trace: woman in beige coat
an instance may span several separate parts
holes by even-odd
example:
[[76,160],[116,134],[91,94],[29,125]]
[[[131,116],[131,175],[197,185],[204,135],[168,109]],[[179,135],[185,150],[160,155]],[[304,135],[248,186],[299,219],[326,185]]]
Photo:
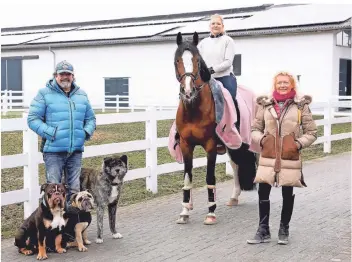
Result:
[[[253,239],[246,240],[248,244],[256,244],[269,242],[271,237],[269,226],[270,204],[269,196],[272,186],[282,187],[283,204],[282,206],[280,226],[278,237],[278,244],[288,244],[289,228],[294,202],[293,187],[301,187],[306,186],[303,179],[302,168],[302,163],[300,150],[309,147],[317,138],[317,129],[310,110],[309,105],[312,100],[310,96],[305,96],[299,97],[296,93],[296,83],[294,77],[290,74],[286,72],[281,72],[275,75],[273,82],[273,93],[269,96],[262,96],[257,98],[257,112],[252,127],[252,139],[261,145],[262,149],[259,160],[259,164],[255,180],[259,185],[258,193],[259,197],[259,227]],[[302,126],[303,135],[300,131]]]

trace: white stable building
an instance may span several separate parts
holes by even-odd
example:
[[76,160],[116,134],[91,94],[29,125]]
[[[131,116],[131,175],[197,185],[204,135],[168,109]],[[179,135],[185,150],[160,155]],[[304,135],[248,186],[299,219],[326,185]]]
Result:
[[234,72],[240,84],[247,86],[259,95],[271,89],[273,74],[280,70],[287,70],[298,76],[301,92],[312,95],[315,101],[326,101],[330,95],[351,95],[351,27],[352,5],[323,4],[319,5],[268,5],[188,13],[98,21],[75,22],[63,24],[30,26],[13,28],[1,28],[1,90],[22,90],[25,95],[24,103],[28,105],[37,92],[52,76],[54,65],[61,60],[67,60],[73,64],[78,85],[86,91],[93,105],[103,105],[105,100],[105,95],[128,95],[132,104],[137,105],[157,104],[162,105],[177,105],[179,86],[175,76],[173,59],[176,48],[176,33],[181,32],[187,37],[191,37],[194,31],[198,32],[202,38],[208,35],[210,15],[216,13],[223,15],[227,34],[234,38],[236,46],[236,56],[234,62]]

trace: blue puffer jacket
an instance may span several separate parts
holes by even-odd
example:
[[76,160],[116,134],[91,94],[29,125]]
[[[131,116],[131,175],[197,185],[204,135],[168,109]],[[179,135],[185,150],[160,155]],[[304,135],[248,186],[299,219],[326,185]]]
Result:
[[45,88],[41,89],[31,103],[27,122],[30,129],[46,140],[44,145],[43,152],[65,152],[84,151],[84,142],[90,138],[96,127],[95,114],[90,104],[86,93],[80,89],[77,85],[73,83],[73,88],[68,97],[59,87],[55,79],[49,80]]

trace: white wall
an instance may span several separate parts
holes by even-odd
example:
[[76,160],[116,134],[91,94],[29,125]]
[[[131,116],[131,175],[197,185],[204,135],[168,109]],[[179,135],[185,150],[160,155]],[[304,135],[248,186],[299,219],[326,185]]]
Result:
[[[93,105],[103,104],[104,94],[104,77],[130,77],[129,90],[131,98],[135,104],[144,105],[152,102],[164,105],[177,104],[179,86],[175,76],[173,63],[175,47],[172,43],[153,44],[140,44],[107,46],[80,48],[52,49],[56,55],[56,63],[66,60],[73,64],[75,71],[76,82],[81,88],[87,92],[90,100]],[[3,52],[1,57],[12,56],[39,55],[39,60],[23,60],[23,89],[26,93],[26,98],[25,102],[28,103],[35,95],[38,89],[42,88],[51,77],[54,70],[53,61],[53,54],[48,50],[34,50],[30,51]]]
[[[129,91],[133,103],[141,105],[152,102],[164,105],[177,105],[179,85],[176,79],[173,62],[176,42],[120,45],[108,46],[56,49],[52,49],[56,54],[56,62],[66,59],[73,64],[76,74],[77,84],[83,88],[88,94],[92,104],[103,104],[104,90],[104,77],[130,77]],[[239,84],[247,86],[259,95],[271,91],[272,77],[278,70],[286,70],[301,75],[301,83],[300,92],[312,95],[315,101],[324,100],[336,90],[338,90],[338,81],[334,80],[333,76],[338,68],[333,61],[336,49],[332,32],[324,33],[278,36],[257,37],[235,38],[236,54],[242,54],[242,74],[238,79]],[[28,96],[28,102],[32,99],[38,89],[44,86],[47,80],[51,77],[53,70],[53,54],[48,50],[35,50],[32,51],[3,52],[1,56],[24,55],[39,55],[39,60],[24,60],[23,65],[23,87]]]
[[290,35],[244,38],[239,38],[235,39],[236,47],[236,53],[242,54],[242,74],[238,79],[239,83],[249,87],[258,94],[264,94],[270,92],[272,85],[272,79],[275,73],[282,70],[290,72],[295,75],[301,75],[299,91],[301,93],[312,95],[315,101],[327,99],[328,95],[331,94],[332,72],[332,60],[333,42],[332,33],[319,33],[311,34]]

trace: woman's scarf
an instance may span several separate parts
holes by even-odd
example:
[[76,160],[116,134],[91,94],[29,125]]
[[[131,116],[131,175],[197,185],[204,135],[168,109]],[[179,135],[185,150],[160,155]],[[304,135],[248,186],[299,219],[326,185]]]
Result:
[[273,96],[275,104],[274,103],[274,108],[278,116],[278,118],[280,118],[281,113],[286,107],[290,101],[291,100],[295,97],[296,93],[297,92],[293,89],[291,89],[291,91],[285,94],[281,94],[276,91],[276,89],[273,93]]

